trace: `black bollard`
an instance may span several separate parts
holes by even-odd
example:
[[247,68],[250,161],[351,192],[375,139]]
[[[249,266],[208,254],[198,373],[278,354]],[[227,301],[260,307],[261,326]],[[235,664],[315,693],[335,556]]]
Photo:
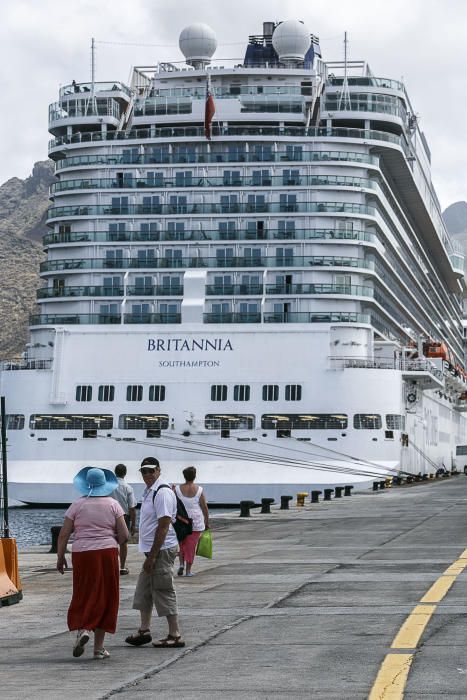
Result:
[[379,482],[373,482],[372,489],[374,491],[378,491],[379,486]]
[[254,502],[252,501],[241,501],[240,504],[240,517],[250,517],[250,508],[254,506]]
[[331,496],[334,490],[335,489],[330,488],[328,489],[324,489],[324,501],[329,501],[331,500]]
[[51,537],[52,541],[51,544],[51,548],[48,553],[57,553],[58,549],[58,538],[61,528],[61,526],[52,526],[51,529]]
[[386,484],[384,480],[382,481],[380,481],[379,484],[380,490],[382,490],[386,488]]
[[344,489],[344,487],[338,486],[339,487],[335,487],[335,498],[340,498],[342,497],[342,493]]
[[318,490],[313,490],[315,491],[311,491],[311,503],[319,503],[319,497],[322,493],[322,492]]
[[354,487],[353,485],[346,485],[344,489],[344,496],[350,496],[352,495],[351,492]]
[[393,478],[393,482],[392,482],[394,486],[399,485],[400,483],[400,478],[398,476],[394,476]]
[[286,496],[281,496],[281,502],[280,509],[283,510],[288,510],[289,508],[289,503],[292,499],[293,501],[293,496],[289,496],[285,495]]
[[428,480],[428,476],[427,474],[423,474],[422,477],[422,481],[426,481]]
[[271,512],[270,508],[272,503],[274,503],[274,499],[272,498],[262,498],[261,501],[262,507],[260,512],[263,514],[270,514]]

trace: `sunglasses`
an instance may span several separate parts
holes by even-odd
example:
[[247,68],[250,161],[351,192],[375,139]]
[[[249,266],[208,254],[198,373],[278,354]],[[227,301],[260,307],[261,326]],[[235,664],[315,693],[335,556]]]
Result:
[[142,475],[147,475],[155,473],[155,468],[141,468],[140,471]]

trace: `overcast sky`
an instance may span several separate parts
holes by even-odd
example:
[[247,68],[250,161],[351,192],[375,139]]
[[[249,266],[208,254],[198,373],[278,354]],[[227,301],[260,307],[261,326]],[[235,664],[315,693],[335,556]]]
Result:
[[222,0],[48,0],[0,0],[0,77],[1,101],[0,184],[14,175],[23,178],[30,174],[33,162],[47,158],[47,104],[57,100],[59,85],[89,80],[90,74],[90,42],[93,35],[97,41],[97,80],[128,80],[131,65],[151,65],[159,60],[181,60],[177,39],[182,28],[193,21],[206,22],[216,31],[219,45],[216,54],[217,58],[242,57],[249,34],[260,33],[263,20],[302,19],[311,32],[319,36],[324,60],[343,60],[343,32],[348,31],[350,59],[367,59],[375,75],[403,79],[432,151],[433,179],[443,208],[455,201],[467,199],[467,122],[465,115],[467,108],[467,0],[461,0],[287,0]]

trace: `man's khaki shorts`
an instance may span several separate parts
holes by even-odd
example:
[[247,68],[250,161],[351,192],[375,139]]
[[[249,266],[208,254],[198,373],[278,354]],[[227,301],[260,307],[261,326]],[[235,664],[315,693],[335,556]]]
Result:
[[177,607],[177,600],[174,586],[173,569],[175,558],[178,553],[178,547],[160,550],[156,558],[151,574],[147,574],[144,570],[140,572],[135,591],[132,609],[143,610],[152,609],[153,604],[159,617],[178,614]]

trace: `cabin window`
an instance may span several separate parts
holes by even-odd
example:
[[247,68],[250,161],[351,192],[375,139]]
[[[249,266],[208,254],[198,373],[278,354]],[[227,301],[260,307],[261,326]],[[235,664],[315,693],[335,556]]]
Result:
[[234,385],[234,401],[250,401],[250,385]]
[[388,430],[405,430],[405,416],[397,414],[387,414],[386,417],[386,426]]
[[382,422],[381,415],[377,414],[355,414],[353,418],[353,427],[356,429],[382,429]]
[[227,385],[211,385],[211,401],[227,401]]
[[292,385],[286,385],[285,390],[285,401],[300,401],[302,397],[302,386],[294,384]]
[[100,385],[98,389],[98,400],[107,402],[108,401],[114,401],[115,389],[114,385]]
[[76,401],[80,401],[85,402],[92,400],[92,385],[78,385],[76,388]]
[[66,430],[70,429],[77,430],[83,430],[112,429],[113,425],[113,415],[67,414],[48,414],[42,415],[34,414],[30,416],[29,426],[31,430]]
[[22,414],[6,414],[6,430],[20,430],[24,428],[25,420],[25,416]]
[[169,419],[168,415],[138,414],[124,414],[119,416],[119,420],[118,425],[119,429],[156,430],[167,429],[169,426]]
[[262,392],[262,397],[263,401],[277,401],[279,397],[279,385],[263,385]]
[[141,401],[143,394],[143,389],[142,385],[127,385],[126,398],[127,401]]
[[255,416],[248,414],[209,414],[205,416],[205,429],[219,430],[254,429],[255,425]]
[[164,385],[151,385],[149,388],[149,401],[164,401],[165,397],[166,389]]

